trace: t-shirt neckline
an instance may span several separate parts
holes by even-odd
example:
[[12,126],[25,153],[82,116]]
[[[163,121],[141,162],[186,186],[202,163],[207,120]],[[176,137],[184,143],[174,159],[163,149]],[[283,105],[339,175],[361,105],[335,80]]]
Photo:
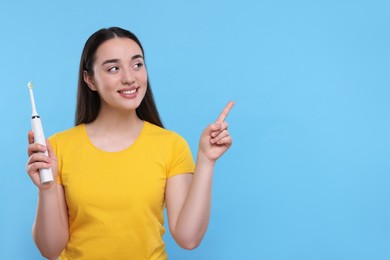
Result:
[[87,141],[88,145],[95,151],[100,153],[109,154],[117,154],[124,153],[128,151],[133,149],[139,143],[143,136],[149,124],[147,121],[144,121],[143,124],[140,134],[138,135],[132,144],[131,144],[127,147],[119,151],[113,151],[115,152],[107,151],[103,150],[99,148],[94,145],[89,137],[87,132],[85,123],[81,124],[82,130],[84,136]]

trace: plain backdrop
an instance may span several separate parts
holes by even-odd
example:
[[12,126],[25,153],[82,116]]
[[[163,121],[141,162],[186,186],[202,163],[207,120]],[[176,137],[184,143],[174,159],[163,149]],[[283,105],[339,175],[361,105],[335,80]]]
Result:
[[208,231],[200,247],[192,251],[183,250],[171,239],[168,229],[164,237],[170,259],[354,260],[390,259],[390,164],[390,79],[390,1],[371,0],[290,1],[286,0],[194,1],[167,0],[163,1],[99,1],[95,0],[41,1],[0,0],[1,147],[0,228],[0,259],[42,259],[31,238],[31,227],[35,217],[37,190],[25,172],[27,141],[27,132],[30,128],[31,110],[27,82],[31,80],[35,82],[35,98],[47,137],[73,126],[78,64],[83,44],[92,33],[103,27],[119,26],[134,32],[144,45],[148,72],[158,107],[166,127],[179,133],[187,140],[195,158],[201,130],[214,120],[229,100],[237,102],[228,119],[230,132],[234,139],[233,147],[217,164],[214,177],[212,215]]

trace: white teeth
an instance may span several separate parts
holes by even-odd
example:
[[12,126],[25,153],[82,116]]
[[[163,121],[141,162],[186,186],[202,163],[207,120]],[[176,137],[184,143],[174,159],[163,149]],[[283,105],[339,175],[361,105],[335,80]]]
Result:
[[120,91],[120,93],[125,94],[132,94],[136,92],[136,89],[134,89],[132,90]]

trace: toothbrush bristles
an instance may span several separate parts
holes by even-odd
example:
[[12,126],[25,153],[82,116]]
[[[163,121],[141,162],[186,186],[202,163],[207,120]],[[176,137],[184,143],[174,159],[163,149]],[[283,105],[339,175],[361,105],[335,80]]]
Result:
[[29,82],[28,83],[28,88],[31,89],[33,88],[33,82],[31,81]]

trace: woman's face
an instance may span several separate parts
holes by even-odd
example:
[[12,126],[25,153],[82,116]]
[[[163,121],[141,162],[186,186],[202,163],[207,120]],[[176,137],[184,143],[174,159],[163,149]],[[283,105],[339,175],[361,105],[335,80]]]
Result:
[[86,71],[84,74],[84,79],[88,85],[93,91],[97,91],[100,97],[102,109],[110,108],[122,110],[135,110],[140,104],[145,95],[147,87],[147,74],[141,49],[137,43],[128,38],[113,38],[105,42],[99,46],[95,54],[95,60],[93,66],[94,75],[90,76]]

